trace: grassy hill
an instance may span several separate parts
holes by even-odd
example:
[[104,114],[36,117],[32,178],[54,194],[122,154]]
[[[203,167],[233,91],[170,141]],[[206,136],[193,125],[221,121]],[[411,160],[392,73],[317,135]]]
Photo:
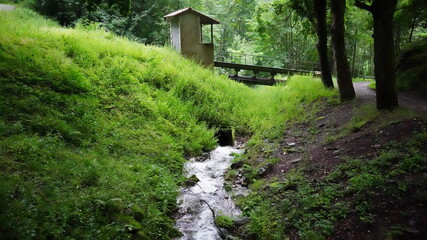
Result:
[[333,91],[325,90],[319,81],[300,76],[292,78],[286,86],[252,88],[231,81],[180,56],[170,49],[142,45],[114,35],[92,25],[71,29],[63,28],[27,9],[19,8],[13,12],[0,14],[0,239],[168,239],[178,234],[169,216],[175,208],[179,184],[182,180],[182,166],[186,156],[195,155],[213,148],[216,144],[215,131],[222,127],[233,127],[238,133],[251,135],[255,141],[262,136],[272,138],[280,136],[288,119],[301,119],[307,114],[303,106],[322,97],[336,95]]

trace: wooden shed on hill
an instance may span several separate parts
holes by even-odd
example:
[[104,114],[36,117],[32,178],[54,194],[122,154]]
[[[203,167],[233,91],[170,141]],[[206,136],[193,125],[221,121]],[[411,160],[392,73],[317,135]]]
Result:
[[219,24],[219,21],[204,14],[191,8],[186,8],[171,13],[163,17],[170,21],[170,36],[172,47],[185,56],[194,59],[203,65],[213,67],[214,61],[213,29],[213,24]]

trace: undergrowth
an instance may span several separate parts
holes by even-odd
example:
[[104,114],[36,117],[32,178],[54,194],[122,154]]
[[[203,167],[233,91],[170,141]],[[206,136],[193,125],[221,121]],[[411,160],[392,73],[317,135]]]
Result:
[[295,76],[284,86],[250,88],[217,75],[180,56],[170,49],[146,46],[117,37],[94,25],[71,28],[63,28],[27,9],[20,8],[0,15],[0,239],[168,239],[179,235],[170,217],[175,208],[179,184],[182,180],[182,167],[186,156],[195,155],[211,149],[216,145],[215,130],[224,127],[231,127],[241,134],[252,135],[254,139],[279,137],[289,119],[302,119],[306,115],[303,105],[320,98],[335,96],[337,92],[324,89],[321,82],[310,77]]
[[[336,231],[335,227],[340,222],[351,216],[355,216],[356,220],[352,220],[353,225],[357,220],[364,224],[374,224],[379,231],[375,233],[375,239],[392,239],[405,233],[417,231],[408,222],[408,218],[416,219],[416,213],[410,211],[411,207],[418,208],[427,204],[425,183],[427,179],[426,173],[427,159],[425,153],[425,144],[427,140],[427,135],[425,131],[417,134],[407,143],[390,143],[375,159],[349,159],[344,163],[338,165],[337,169],[320,181],[314,181],[308,176],[303,168],[290,170],[281,182],[275,179],[265,180],[257,180],[251,185],[252,193],[247,197],[239,200],[244,212],[250,219],[247,229],[249,235],[256,239],[327,239]],[[392,215],[384,215],[394,213],[400,215],[405,213],[406,222],[397,222],[391,226],[386,224],[395,221]]]

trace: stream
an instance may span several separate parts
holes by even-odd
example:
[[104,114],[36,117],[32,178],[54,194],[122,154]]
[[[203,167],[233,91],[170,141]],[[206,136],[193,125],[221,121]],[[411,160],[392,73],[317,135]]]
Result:
[[185,171],[187,178],[195,174],[199,180],[193,187],[182,188],[178,201],[180,204],[176,226],[183,235],[180,240],[218,240],[222,239],[220,230],[215,226],[212,210],[217,215],[225,215],[234,218],[241,215],[241,211],[237,208],[229,195],[224,188],[224,177],[225,171],[230,167],[233,157],[229,154],[236,153],[243,153],[242,149],[235,148],[228,146],[223,147],[219,145],[215,150],[211,151],[207,159],[193,158],[188,161],[185,165]]

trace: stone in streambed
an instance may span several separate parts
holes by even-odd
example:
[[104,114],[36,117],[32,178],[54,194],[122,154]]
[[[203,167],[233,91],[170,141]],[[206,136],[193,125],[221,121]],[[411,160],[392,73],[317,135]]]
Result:
[[197,184],[198,181],[199,183],[199,180],[197,176],[195,175],[190,176],[185,182],[184,180],[183,186],[187,187],[191,187]]
[[263,166],[258,169],[258,174],[259,176],[263,176],[265,175],[272,169],[272,165],[270,164],[266,164],[268,165]]
[[231,164],[231,169],[236,169],[241,168],[244,164],[244,162],[243,161],[239,161]]

